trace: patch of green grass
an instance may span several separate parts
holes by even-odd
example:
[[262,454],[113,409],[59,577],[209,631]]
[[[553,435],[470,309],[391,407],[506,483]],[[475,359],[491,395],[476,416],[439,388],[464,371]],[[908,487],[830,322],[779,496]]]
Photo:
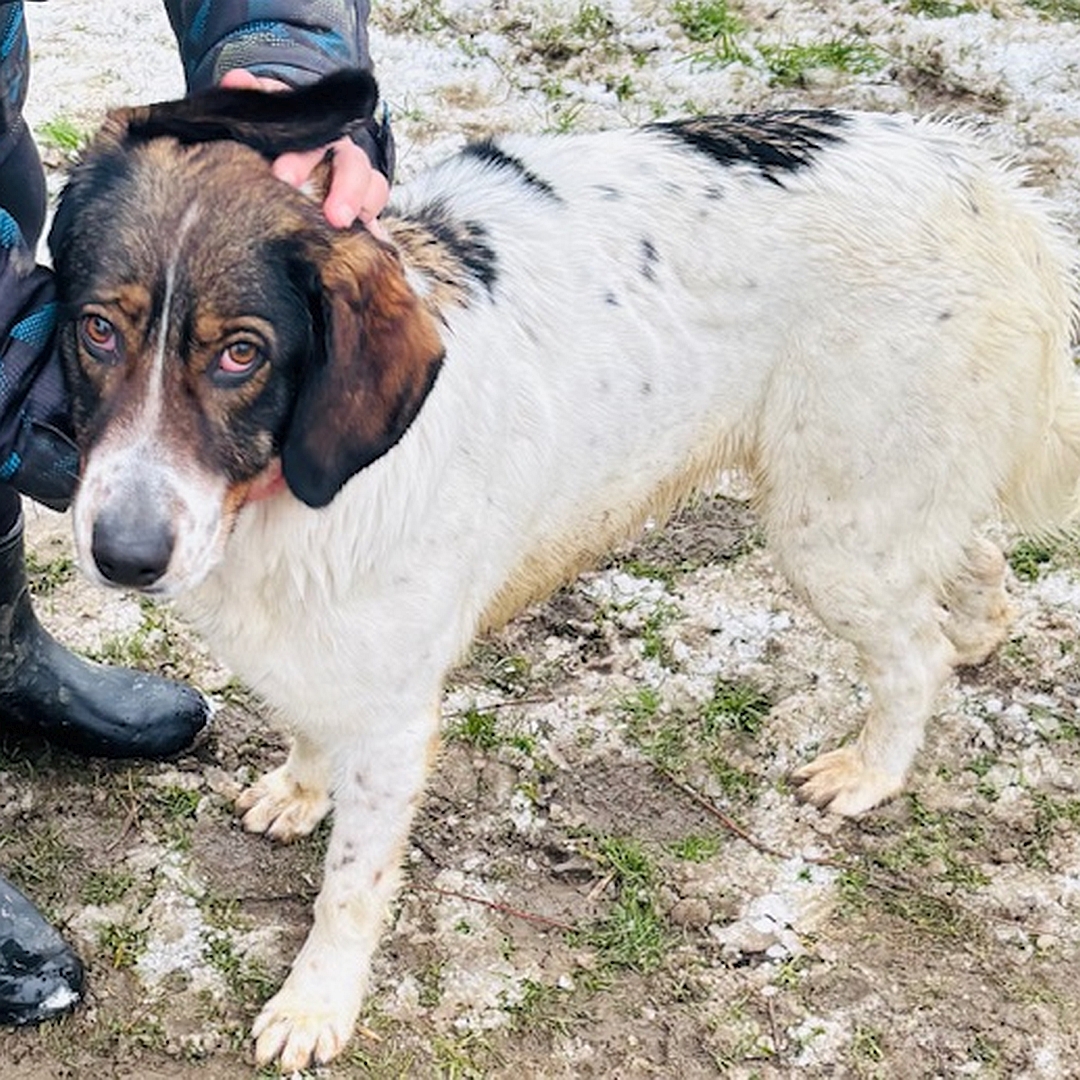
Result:
[[582,941],[596,950],[601,963],[608,967],[629,969],[642,973],[653,971],[661,962],[668,946],[669,936],[663,920],[656,910],[653,896],[656,874],[652,863],[637,842],[626,838],[605,838],[598,841],[597,857],[603,867],[613,876],[617,897],[609,913],[581,934]]
[[665,710],[658,692],[647,686],[620,702],[618,709],[627,727],[628,736],[658,769],[677,775],[703,760],[727,796],[743,800],[756,796],[761,786],[760,777],[731,763],[731,751],[736,748],[724,745],[733,733],[740,737],[759,735],[772,704],[769,694],[748,680],[731,681],[719,679],[710,700],[696,713],[678,709]]
[[232,995],[241,1001],[254,1005],[260,1004],[268,998],[277,987],[277,980],[270,975],[263,963],[256,958],[244,956],[238,952],[229,930],[209,926],[202,934],[202,954],[207,963],[221,974]]
[[418,987],[418,1003],[421,1007],[432,1009],[438,1006],[442,997],[442,990],[443,972],[442,965],[433,962],[417,971],[416,976]]
[[153,804],[155,812],[160,818],[166,839],[177,851],[186,851],[190,849],[192,841],[192,830],[196,817],[196,812],[201,800],[200,791],[178,786],[169,786],[150,789],[150,799]]
[[802,86],[810,72],[816,69],[828,69],[847,74],[871,74],[883,68],[887,59],[880,49],[867,42],[854,39],[834,39],[826,41],[804,44],[760,45],[759,50],[775,86]]
[[1023,539],[1017,543],[1009,554],[1008,561],[1013,571],[1020,580],[1030,582],[1037,580],[1043,570],[1051,561],[1056,552],[1056,545],[1045,540]]
[[600,5],[583,1],[569,23],[570,33],[583,38],[593,40],[600,40],[608,38],[616,29],[612,16]]
[[924,15],[930,18],[947,18],[977,11],[976,5],[969,3],[953,3],[946,0],[908,0],[906,7],[907,12],[914,15]]
[[498,747],[502,741],[497,730],[497,720],[495,714],[471,707],[462,714],[454,718],[450,724],[447,732],[448,738],[474,747],[483,751],[491,751]]
[[373,21],[390,32],[400,34],[428,35],[446,28],[451,25],[451,20],[444,10],[441,0],[412,0],[403,4],[398,8],[393,8],[389,5],[379,5],[372,11]]
[[100,662],[120,666],[151,668],[168,663],[174,659],[176,652],[170,627],[169,618],[167,612],[146,597],[139,600],[140,614],[140,623],[134,630],[106,639],[99,650],[90,654],[91,658]]
[[455,1036],[436,1036],[431,1043],[433,1075],[442,1080],[483,1080],[490,1075],[492,1053],[490,1044],[486,1037],[478,1032],[472,1031]]
[[616,903],[607,917],[597,923],[584,934],[584,942],[597,950],[603,963],[612,967],[629,969],[648,974],[659,966],[666,950],[667,934],[662,921],[650,903],[634,897],[623,897]]
[[74,561],[67,553],[43,559],[35,550],[27,549],[25,561],[29,587],[32,594],[39,597],[45,596],[74,579],[77,572]]
[[693,55],[695,62],[722,66],[733,63],[750,61],[749,55],[738,40],[746,28],[742,19],[732,11],[726,0],[677,0],[672,9],[673,16],[690,41],[701,48],[696,49]]
[[715,778],[723,794],[728,798],[737,801],[749,802],[754,800],[759,793],[761,782],[757,776],[734,765],[722,754],[709,754],[706,759],[710,774]]
[[972,862],[969,852],[981,850],[986,840],[984,826],[963,815],[951,815],[927,809],[914,794],[908,796],[912,823],[897,836],[894,841],[872,855],[875,864],[900,876],[910,871],[923,869],[933,862],[939,868],[939,878],[961,888],[974,889],[986,884],[989,878]]
[[1080,21],[1080,0],[1025,0],[1025,5],[1052,19],[1066,21]]
[[522,983],[522,992],[519,999],[504,1006],[510,1017],[510,1031],[519,1034],[532,1031],[545,1031],[564,1037],[570,1032],[575,1021],[580,1019],[570,1007],[571,991],[528,979]]
[[1050,843],[1058,831],[1063,827],[1072,831],[1080,826],[1080,799],[1057,799],[1042,792],[1034,792],[1032,797],[1035,808],[1033,824],[1030,833],[1021,846],[1024,861],[1031,865],[1043,868],[1048,867],[1048,852]]
[[121,969],[133,967],[146,949],[147,935],[146,931],[119,924],[109,924],[101,929],[99,936],[99,945],[108,956],[114,968]]
[[883,1036],[879,1030],[861,1024],[855,1028],[850,1046],[850,1054],[857,1063],[879,1063],[884,1059]]
[[1000,1047],[983,1033],[978,1031],[975,1036],[972,1044],[969,1050],[969,1054],[972,1059],[986,1065],[994,1066],[1000,1063],[1001,1055]]
[[687,719],[679,713],[665,713],[659,692],[651,686],[642,686],[636,693],[623,699],[616,708],[626,724],[629,737],[658,768],[668,771],[674,771],[682,767],[687,749]]
[[676,0],[671,9],[675,20],[690,40],[699,43],[710,43],[719,38],[744,32],[745,25],[740,16],[733,12],[726,0]]
[[983,858],[988,842],[984,826],[975,819],[925,809],[914,797],[910,797],[912,822],[896,831],[887,826],[880,844],[843,869],[837,876],[837,892],[842,907],[852,911],[883,912],[908,924],[912,930],[936,939],[978,941],[982,926],[964,909],[956,894],[983,886],[988,880],[976,863]]
[[178,786],[167,786],[153,790],[153,799],[168,821],[177,821],[194,819],[201,798],[200,791]]
[[639,688],[636,693],[625,698],[620,702],[618,709],[620,713],[632,727],[639,726],[652,722],[659,715],[662,704],[662,699],[659,693],[654,687],[646,685]]
[[678,615],[678,609],[671,604],[659,603],[643,622],[641,632],[643,657],[655,660],[668,670],[674,670],[677,665],[672,648],[666,638],[664,631]]
[[68,841],[63,830],[54,823],[35,822],[18,830],[17,838],[11,846],[4,844],[5,871],[21,886],[28,888],[37,903],[41,903],[47,894],[63,895],[67,884],[71,879],[73,872],[82,862],[81,854]]
[[123,899],[135,884],[135,876],[127,871],[109,868],[103,868],[92,872],[83,884],[79,897],[83,903],[97,905],[106,905]]
[[637,557],[630,557],[618,562],[619,568],[631,575],[640,579],[657,581],[669,588],[673,585],[679,572],[677,567],[653,561],[647,558]]
[[85,146],[89,139],[89,131],[81,127],[69,118],[61,115],[41,123],[37,128],[37,134],[42,144],[70,155],[76,154]]
[[469,658],[468,665],[476,670],[477,675],[485,684],[510,696],[523,696],[530,688],[532,667],[527,657],[510,652],[500,642],[493,640],[484,640],[475,645]]
[[684,861],[696,863],[703,863],[714,857],[720,851],[720,841],[715,835],[705,835],[691,834],[670,845],[670,850],[675,857]]
[[706,734],[712,736],[720,729],[726,728],[751,736],[758,736],[773,705],[770,695],[750,680],[729,680],[717,678],[712,695],[702,711],[701,722]]

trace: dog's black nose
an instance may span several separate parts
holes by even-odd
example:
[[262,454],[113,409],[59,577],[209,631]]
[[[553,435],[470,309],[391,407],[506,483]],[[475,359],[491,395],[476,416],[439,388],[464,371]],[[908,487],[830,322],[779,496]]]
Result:
[[168,567],[175,541],[174,533],[168,523],[160,520],[140,521],[137,516],[103,515],[95,522],[92,535],[92,553],[95,564],[104,578],[115,585],[141,589],[146,589],[162,577]]

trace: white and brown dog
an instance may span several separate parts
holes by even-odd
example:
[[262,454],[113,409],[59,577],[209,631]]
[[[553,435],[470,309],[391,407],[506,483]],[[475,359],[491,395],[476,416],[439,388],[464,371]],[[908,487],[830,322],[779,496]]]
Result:
[[[296,737],[288,761],[241,796],[245,826],[283,840],[309,832],[334,805],[333,831],[312,930],[283,987],[256,1020],[257,1058],[292,1069],[335,1056],[351,1034],[410,825],[437,742],[442,681],[477,633],[546,594],[651,515],[662,514],[728,466],[756,480],[758,511],[779,565],[824,624],[859,649],[873,700],[859,738],[802,769],[803,794],[824,808],[855,815],[900,792],[939,689],[953,665],[983,660],[1006,632],[1002,556],[978,531],[998,510],[1037,530],[1064,520],[1075,507],[1080,466],[1080,401],[1068,349],[1075,305],[1068,246],[1040,200],[962,131],[936,122],[816,111],[691,120],[581,136],[508,137],[470,147],[397,191],[383,244],[364,231],[331,231],[314,200],[273,179],[265,159],[283,147],[322,143],[374,107],[374,83],[351,73],[294,95],[224,94],[114,114],[72,175],[51,237],[66,316],[62,331],[85,467],[73,514],[80,563],[96,580],[182,599],[214,650],[278,710]],[[280,467],[288,490],[256,502],[252,497]]]

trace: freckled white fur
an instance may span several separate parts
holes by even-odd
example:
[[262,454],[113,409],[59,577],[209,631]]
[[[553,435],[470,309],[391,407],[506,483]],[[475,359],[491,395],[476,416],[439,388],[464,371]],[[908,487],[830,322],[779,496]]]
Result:
[[351,1030],[436,730],[442,678],[486,620],[510,614],[657,509],[664,509],[724,466],[744,467],[758,484],[760,514],[776,559],[826,625],[859,648],[874,701],[858,741],[807,766],[804,791],[815,803],[857,815],[901,790],[938,690],[954,663],[984,658],[1004,634],[1007,616],[1000,553],[978,538],[979,526],[1001,509],[1029,527],[1047,527],[1072,511],[1080,465],[1080,407],[1068,352],[1073,303],[1068,250],[1039,200],[956,128],[884,117],[861,117],[807,167],[768,183],[750,166],[724,167],[654,134],[627,132],[559,138],[504,138],[499,144],[555,189],[560,202],[471,158],[454,158],[395,195],[398,214],[438,197],[456,218],[480,222],[497,260],[494,293],[476,284],[467,308],[445,308],[447,360],[432,393],[401,444],[353,479],[327,509],[312,512],[287,495],[244,509],[222,559],[211,568],[185,565],[176,582],[197,584],[186,605],[218,654],[273,704],[299,737],[288,764],[243,800],[248,825],[284,838],[310,830],[334,797],[334,827],[313,930],[288,979],[256,1024],[257,1056],[291,1070],[338,1053]]

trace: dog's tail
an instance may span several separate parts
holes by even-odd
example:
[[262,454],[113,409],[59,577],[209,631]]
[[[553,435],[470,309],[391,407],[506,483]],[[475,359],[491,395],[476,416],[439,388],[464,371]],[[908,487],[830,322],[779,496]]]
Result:
[[301,151],[327,145],[350,131],[352,127],[372,120],[378,100],[377,83],[368,71],[352,69],[336,72],[311,85],[294,90],[270,93],[259,90],[213,88],[182,99],[125,110],[120,118],[124,123],[124,141],[129,144],[169,136],[187,144],[227,140],[246,144],[271,160],[286,151]]

